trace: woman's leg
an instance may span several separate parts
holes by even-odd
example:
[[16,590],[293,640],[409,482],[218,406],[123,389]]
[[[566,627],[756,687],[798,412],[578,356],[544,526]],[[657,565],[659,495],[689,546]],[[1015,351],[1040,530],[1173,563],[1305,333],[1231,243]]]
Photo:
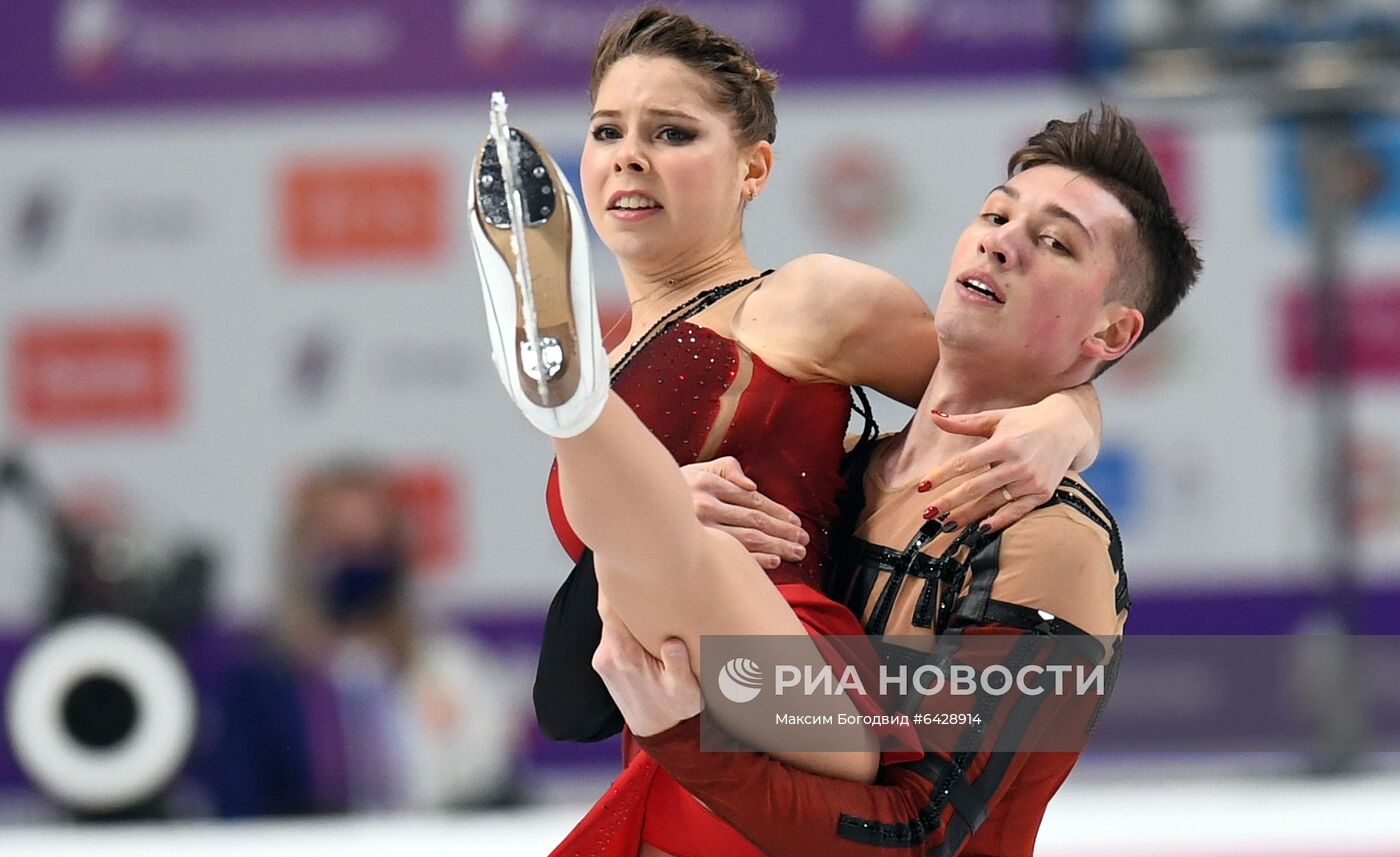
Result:
[[[751,555],[732,536],[703,527],[696,517],[691,496],[674,459],[617,395],[612,393],[600,416],[587,430],[571,438],[554,438],[562,500],[567,518],[579,537],[595,551],[601,587],[611,606],[646,647],[655,652],[666,637],[679,636],[697,652],[701,634],[806,634],[802,625]],[[744,594],[744,599],[730,600],[728,594]]]
[[[556,165],[530,137],[506,127],[504,98],[497,93],[492,102],[493,130],[475,165],[470,228],[481,277],[494,358],[503,384],[531,423],[555,439],[564,511],[575,531],[595,552],[601,592],[624,624],[655,655],[666,637],[681,637],[689,648],[698,674],[701,635],[793,635],[810,647],[809,664],[821,661],[804,628],[754,559],[730,535],[704,528],[696,518],[690,496],[674,459],[620,398],[609,391],[587,253],[588,241],[575,195]],[[809,760],[787,759],[819,772],[856,779],[873,777],[875,753],[814,753]],[[738,738],[758,739],[745,725],[720,719]],[[854,712],[853,702],[837,697],[846,712]],[[858,731],[872,748],[869,733]]]
[[[624,626],[655,656],[667,637],[683,638],[691,653],[693,669],[699,674],[702,635],[787,635],[807,642],[806,629],[754,559],[732,536],[702,526],[695,515],[690,493],[673,458],[616,394],[611,395],[600,416],[588,429],[571,438],[554,439],[565,514],[581,539],[593,549],[602,597]],[[865,752],[774,753],[776,757],[806,769],[848,779],[870,780],[877,762],[873,738],[864,733]],[[759,738],[747,732],[751,723],[724,721],[725,728],[740,737]],[[834,701],[837,713],[856,713],[849,699]],[[810,646],[805,662],[821,663],[815,645]]]

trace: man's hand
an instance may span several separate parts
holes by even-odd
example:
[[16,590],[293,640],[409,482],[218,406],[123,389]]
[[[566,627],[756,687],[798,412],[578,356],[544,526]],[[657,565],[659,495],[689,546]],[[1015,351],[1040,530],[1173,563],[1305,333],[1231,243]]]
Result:
[[659,660],[647,652],[610,609],[600,609],[604,621],[601,642],[593,657],[592,665],[601,677],[634,735],[642,737],[658,734],[694,716],[705,708],[698,681],[691,670],[687,646],[681,639],[671,638],[663,643]]
[[990,467],[987,471],[933,497],[929,504],[961,527],[985,517],[988,531],[997,531],[1013,523],[1048,500],[1080,452],[1096,441],[1096,433],[1078,404],[1066,394],[1055,394],[1033,405],[955,416],[934,412],[933,419],[946,432],[990,438],[970,450],[950,459],[930,474],[918,487],[922,492],[941,485],[954,476]]
[[758,492],[756,484],[744,474],[737,460],[731,456],[689,465],[681,468],[693,497],[696,514],[701,523],[734,536],[766,570],[775,568],[783,561],[798,561],[804,558],[809,538],[796,514]]

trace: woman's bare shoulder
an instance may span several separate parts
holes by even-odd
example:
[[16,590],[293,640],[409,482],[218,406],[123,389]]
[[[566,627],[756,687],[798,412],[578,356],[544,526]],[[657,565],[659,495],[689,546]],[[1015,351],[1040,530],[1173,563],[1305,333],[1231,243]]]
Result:
[[804,290],[820,288],[824,291],[844,291],[854,288],[882,288],[907,287],[898,277],[880,268],[854,259],[827,253],[814,253],[795,258],[779,267],[770,278],[775,284],[780,283],[785,289]]
[[830,254],[812,254],[792,260],[778,269],[750,299],[734,330],[745,344],[767,357],[772,355],[783,364],[788,375],[805,379],[846,381],[842,353],[850,348],[851,341],[901,317],[925,324],[931,317],[926,305],[914,290],[893,274],[862,262]]
[[889,309],[891,305],[922,306],[922,301],[910,286],[898,277],[876,266],[833,254],[815,253],[793,259],[777,269],[755,298],[764,292],[763,303],[775,308],[780,307],[801,317],[821,319],[826,324],[839,323],[840,317],[862,317],[875,308]]

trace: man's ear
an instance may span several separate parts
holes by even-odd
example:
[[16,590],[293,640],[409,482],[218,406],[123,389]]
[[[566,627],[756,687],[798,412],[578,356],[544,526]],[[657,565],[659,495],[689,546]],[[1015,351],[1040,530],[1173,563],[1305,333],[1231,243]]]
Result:
[[1141,311],[1114,301],[1103,308],[1098,326],[1082,345],[1082,353],[1098,360],[1108,362],[1117,360],[1124,356],[1140,338],[1145,323]]

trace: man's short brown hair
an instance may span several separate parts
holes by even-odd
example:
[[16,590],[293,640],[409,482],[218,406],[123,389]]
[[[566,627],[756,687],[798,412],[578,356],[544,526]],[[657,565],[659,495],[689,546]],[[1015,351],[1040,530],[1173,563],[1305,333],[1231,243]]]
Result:
[[1122,273],[1113,295],[1143,312],[1144,324],[1139,343],[1175,310],[1195,282],[1201,270],[1201,259],[1171,203],[1159,167],[1131,121],[1121,115],[1112,105],[1101,103],[1097,118],[1091,109],[1074,121],[1052,120],[1011,157],[1008,163],[1008,177],[1040,165],[1057,165],[1090,177],[1122,203],[1137,226],[1133,246],[1118,247]]

